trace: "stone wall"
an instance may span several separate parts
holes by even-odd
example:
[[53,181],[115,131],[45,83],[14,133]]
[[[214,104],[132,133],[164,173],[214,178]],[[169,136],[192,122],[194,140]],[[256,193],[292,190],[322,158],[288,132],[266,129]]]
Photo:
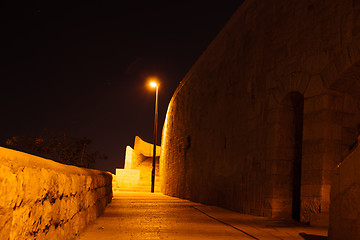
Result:
[[[139,153],[140,153],[146,157],[152,157],[153,155],[153,143],[150,143],[146,142],[139,137],[140,136],[135,136],[134,146],[134,150]],[[156,146],[156,156],[160,156],[161,150],[161,146]]]
[[[153,144],[143,141],[139,136],[135,136],[134,149],[129,146],[126,147],[125,162],[124,169],[133,169],[140,170],[142,175],[151,175],[153,158]],[[159,177],[159,160],[161,152],[161,146],[156,146],[156,156],[155,160],[156,168],[155,166],[156,172],[156,176]]]
[[112,186],[111,188],[112,177],[109,173],[60,164],[53,161],[24,153],[0,147],[0,239],[73,239],[92,221],[103,212],[106,206],[112,199]]
[[295,1],[276,0],[272,1],[256,0],[246,0],[189,71],[175,92],[170,102],[163,130],[161,159],[162,193],[220,206],[251,214],[298,220],[316,225],[328,225],[331,175],[342,158],[342,154],[357,138],[359,122],[360,74],[360,1],[340,1],[336,0],[322,1],[313,0]]
[[[136,136],[134,143],[134,150],[130,146],[126,146],[125,161],[124,169],[116,169],[116,174],[114,177],[113,191],[118,191],[116,190],[124,191],[146,191],[146,192],[151,190],[151,180],[153,157],[153,144],[143,141],[140,137]],[[159,161],[161,150],[161,146],[156,146],[155,171],[155,192],[160,192],[160,184],[161,180],[159,172]]]
[[345,160],[337,167],[333,177],[333,183],[331,193],[329,239],[338,239],[347,240],[360,239],[360,177],[359,173],[360,165],[360,149],[358,144],[354,151],[347,156]]

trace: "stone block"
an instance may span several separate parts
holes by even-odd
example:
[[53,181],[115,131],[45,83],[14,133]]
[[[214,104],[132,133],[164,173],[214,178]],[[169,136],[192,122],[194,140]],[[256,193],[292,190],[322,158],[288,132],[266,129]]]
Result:
[[312,162],[316,164],[313,166],[318,165],[318,161],[325,163],[324,167],[327,163],[330,168],[333,168],[337,165],[332,165],[332,163],[338,163],[339,160],[341,160],[342,149],[341,148],[341,141],[336,141],[325,139],[321,139],[323,140],[305,141],[303,144],[303,159],[307,161],[302,162],[306,165],[303,166],[307,168],[313,168],[308,164],[312,163],[308,161],[314,161]]
[[343,110],[343,96],[340,94],[329,94],[331,93],[327,94],[316,96],[309,98],[307,98],[304,102],[304,113],[305,115],[309,113],[322,111],[322,110],[326,109],[331,110],[335,112],[342,112]]
[[13,208],[16,204],[18,184],[17,183],[17,176],[13,173],[12,173],[10,168],[9,167],[0,165],[0,183],[2,187],[0,189],[0,195],[2,196],[0,199],[0,204],[4,209],[8,209]]
[[[153,144],[143,141],[140,137],[136,136],[135,138],[134,147],[134,151],[140,153],[146,157],[150,157],[153,156]],[[161,151],[161,147],[160,146],[156,146],[156,156],[160,156]],[[131,167],[135,167],[132,165],[131,163]]]
[[328,171],[333,171],[336,167],[341,161],[342,160],[342,156],[340,151],[337,152],[333,151],[335,152],[325,152],[323,155],[323,170]]
[[304,101],[304,115],[315,112],[319,112],[326,108],[325,104],[324,103],[324,95],[320,95],[318,96],[314,96],[310,98],[306,98]]
[[[326,122],[321,125],[323,126],[314,126],[319,128],[317,129],[321,129],[321,133],[316,130],[313,128],[312,128],[315,134],[314,135],[315,139],[326,139],[336,141],[341,141],[342,139],[342,126],[338,124],[334,123],[326,123]],[[309,132],[308,135],[310,135]],[[315,135],[318,134],[320,135]]]
[[305,184],[301,186],[301,197],[304,198],[304,197],[306,198],[321,197],[322,195],[322,186],[319,184]]
[[354,220],[358,220],[360,212],[360,188],[358,184],[355,184],[350,187],[346,189],[343,193],[344,194],[341,198],[342,201],[341,206],[342,210],[341,211],[340,210],[341,218],[345,219]]
[[49,228],[47,233],[46,234],[45,240],[46,239],[56,239],[60,237],[58,234],[57,229],[56,231],[55,225],[51,225]]
[[310,222],[310,216],[313,214],[319,214],[321,211],[321,198],[319,197],[302,197],[301,204],[301,213],[300,220],[303,222]]
[[326,88],[330,88],[335,82],[339,76],[339,74],[336,67],[334,62],[329,62],[326,67],[325,67],[321,73],[321,77],[324,83],[324,85]]
[[329,214],[328,212],[326,213],[311,213],[310,216],[310,221],[312,226],[317,227],[328,227],[329,225]]
[[321,122],[317,122],[319,123],[309,123],[303,126],[303,139],[304,141],[313,140],[319,140],[326,139],[330,140],[341,141],[342,139],[342,126],[338,124],[327,123]]
[[322,182],[323,177],[323,173],[322,170],[309,170],[307,171],[302,173],[301,184],[304,185],[322,185],[323,181]]
[[[0,207],[0,230],[1,238],[4,239],[10,239],[10,235],[12,226],[13,217],[12,210],[10,209],[6,209],[2,207]],[[3,194],[2,196],[4,196]]]
[[126,149],[125,156],[125,160],[124,169],[132,169],[132,163],[133,153],[133,149],[129,146],[127,146]]
[[272,216],[273,218],[284,219],[291,219],[292,204],[292,200],[290,199],[275,198],[273,199],[272,200]]
[[324,90],[323,82],[320,75],[315,75],[311,77],[308,85],[305,91],[304,96],[305,100],[312,97],[321,95],[323,94],[325,89]]
[[307,113],[304,115],[303,124],[305,125],[314,123],[325,122],[332,123],[340,125],[344,124],[343,123],[343,117],[344,113],[342,112],[337,112],[327,109],[325,109],[317,112],[313,112]]
[[357,115],[353,114],[351,114],[343,113],[343,124],[341,124],[345,127],[354,128],[356,128],[359,123],[359,121]]
[[315,75],[321,73],[322,71],[329,62],[330,58],[329,54],[327,52],[323,51],[324,52],[317,52],[316,54],[312,55],[306,57],[303,61],[304,70],[308,73],[312,75]]
[[345,113],[352,114],[356,114],[354,113],[358,112],[358,104],[356,100],[351,96],[347,94],[345,94],[344,97],[344,103],[343,112]]
[[310,79],[310,75],[308,72],[302,71],[295,71],[297,72],[293,72],[290,74],[291,78],[292,86],[287,88],[289,91],[287,92],[298,92],[303,95],[304,95],[305,92],[309,84]]
[[274,159],[273,168],[273,169],[272,173],[276,175],[288,175],[290,176],[293,172],[293,162],[290,157],[290,159],[286,160],[279,159],[279,160]]
[[[360,197],[360,188],[358,183],[355,183],[347,188],[343,188],[343,191],[336,191],[336,194],[332,189],[332,199],[330,207],[330,220],[329,235],[330,239],[336,239],[341,236],[342,239],[357,239],[360,235],[359,229],[360,223],[359,219],[360,213],[360,205],[359,201]],[[340,176],[335,177],[340,180],[343,178],[339,175]],[[342,166],[339,167],[342,168]]]
[[302,171],[315,170],[321,170],[323,167],[323,153],[316,153],[312,154],[302,155]]
[[[352,65],[351,59],[347,48],[343,48],[340,52],[336,57],[334,62],[338,73],[343,73],[351,67]],[[344,90],[346,90],[345,88]]]
[[342,192],[343,192],[352,185],[355,181],[357,173],[357,169],[355,168],[353,155],[349,155],[346,160],[343,161],[340,165],[339,171],[340,187],[339,191]]
[[357,142],[357,129],[355,128],[343,127],[342,132],[342,144],[344,145],[351,146]]
[[347,47],[350,58],[352,64],[355,64],[359,62],[360,60],[360,43],[359,39],[354,38],[353,42]]

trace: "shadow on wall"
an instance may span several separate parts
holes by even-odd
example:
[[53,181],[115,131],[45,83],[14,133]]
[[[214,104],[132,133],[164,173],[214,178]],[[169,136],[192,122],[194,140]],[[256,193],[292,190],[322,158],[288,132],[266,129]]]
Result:
[[[358,173],[360,169],[360,154],[356,150],[336,169],[343,158],[343,151],[355,149],[353,144],[360,132],[360,17],[360,1],[322,1],[310,0],[297,2],[281,1],[277,5],[272,1],[245,1],[188,72],[176,90],[170,102],[163,129],[162,148],[162,190],[164,194],[228,208],[243,213],[282,219],[292,219],[315,226],[328,227],[330,219],[329,239],[360,239],[360,179]],[[191,136],[191,149],[186,147],[187,136]],[[309,239],[317,236],[303,236]],[[334,173],[338,176],[332,181]]]
[[308,240],[326,240],[329,238],[327,237],[317,235],[302,233],[299,234],[303,239]]

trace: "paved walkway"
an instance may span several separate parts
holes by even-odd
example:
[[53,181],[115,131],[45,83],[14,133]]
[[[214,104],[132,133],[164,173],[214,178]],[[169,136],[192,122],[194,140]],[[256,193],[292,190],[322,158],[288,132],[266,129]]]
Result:
[[136,240],[149,239],[185,239],[189,240],[194,239],[219,239],[223,240],[232,239],[253,239],[269,240],[278,239],[325,240],[327,235],[327,229],[311,227],[294,222],[287,222],[277,221],[265,218],[241,214],[217,207],[204,205],[185,200],[170,197],[156,193],[116,192],[112,202],[106,209],[103,215],[92,225],[78,238],[81,240],[99,240],[103,239],[110,240],[115,239],[120,240],[132,239]]

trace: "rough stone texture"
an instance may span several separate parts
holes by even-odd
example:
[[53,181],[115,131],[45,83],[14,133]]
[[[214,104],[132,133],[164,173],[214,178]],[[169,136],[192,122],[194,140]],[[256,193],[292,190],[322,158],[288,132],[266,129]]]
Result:
[[329,239],[343,239],[345,240],[360,239],[360,176],[358,172],[360,168],[360,149],[358,144],[354,151],[350,153],[347,157],[337,168],[333,176],[333,183],[331,191],[330,218]]
[[[170,102],[163,130],[161,160],[162,192],[169,195],[221,206],[242,212],[256,215],[291,219],[295,207],[300,209],[300,220],[315,225],[327,225],[329,216],[331,174],[342,159],[342,153],[356,141],[359,123],[360,77],[360,1],[339,0],[319,1],[314,0],[294,1],[276,0],[272,1],[246,0],[186,75],[175,92]],[[294,172],[300,168],[295,160],[299,155],[301,164],[300,206],[295,206],[294,199],[295,186],[293,182]],[[298,117],[294,117],[296,105],[291,99],[294,94],[303,98],[302,123],[297,123]],[[298,134],[302,135],[302,141],[295,141]],[[296,130],[301,124],[303,130]]]
[[102,213],[107,204],[112,200],[112,190],[111,186],[112,178],[111,174],[95,170],[86,169],[60,164],[53,161],[24,153],[0,147],[0,239],[38,239],[73,239],[77,235],[93,220]]

